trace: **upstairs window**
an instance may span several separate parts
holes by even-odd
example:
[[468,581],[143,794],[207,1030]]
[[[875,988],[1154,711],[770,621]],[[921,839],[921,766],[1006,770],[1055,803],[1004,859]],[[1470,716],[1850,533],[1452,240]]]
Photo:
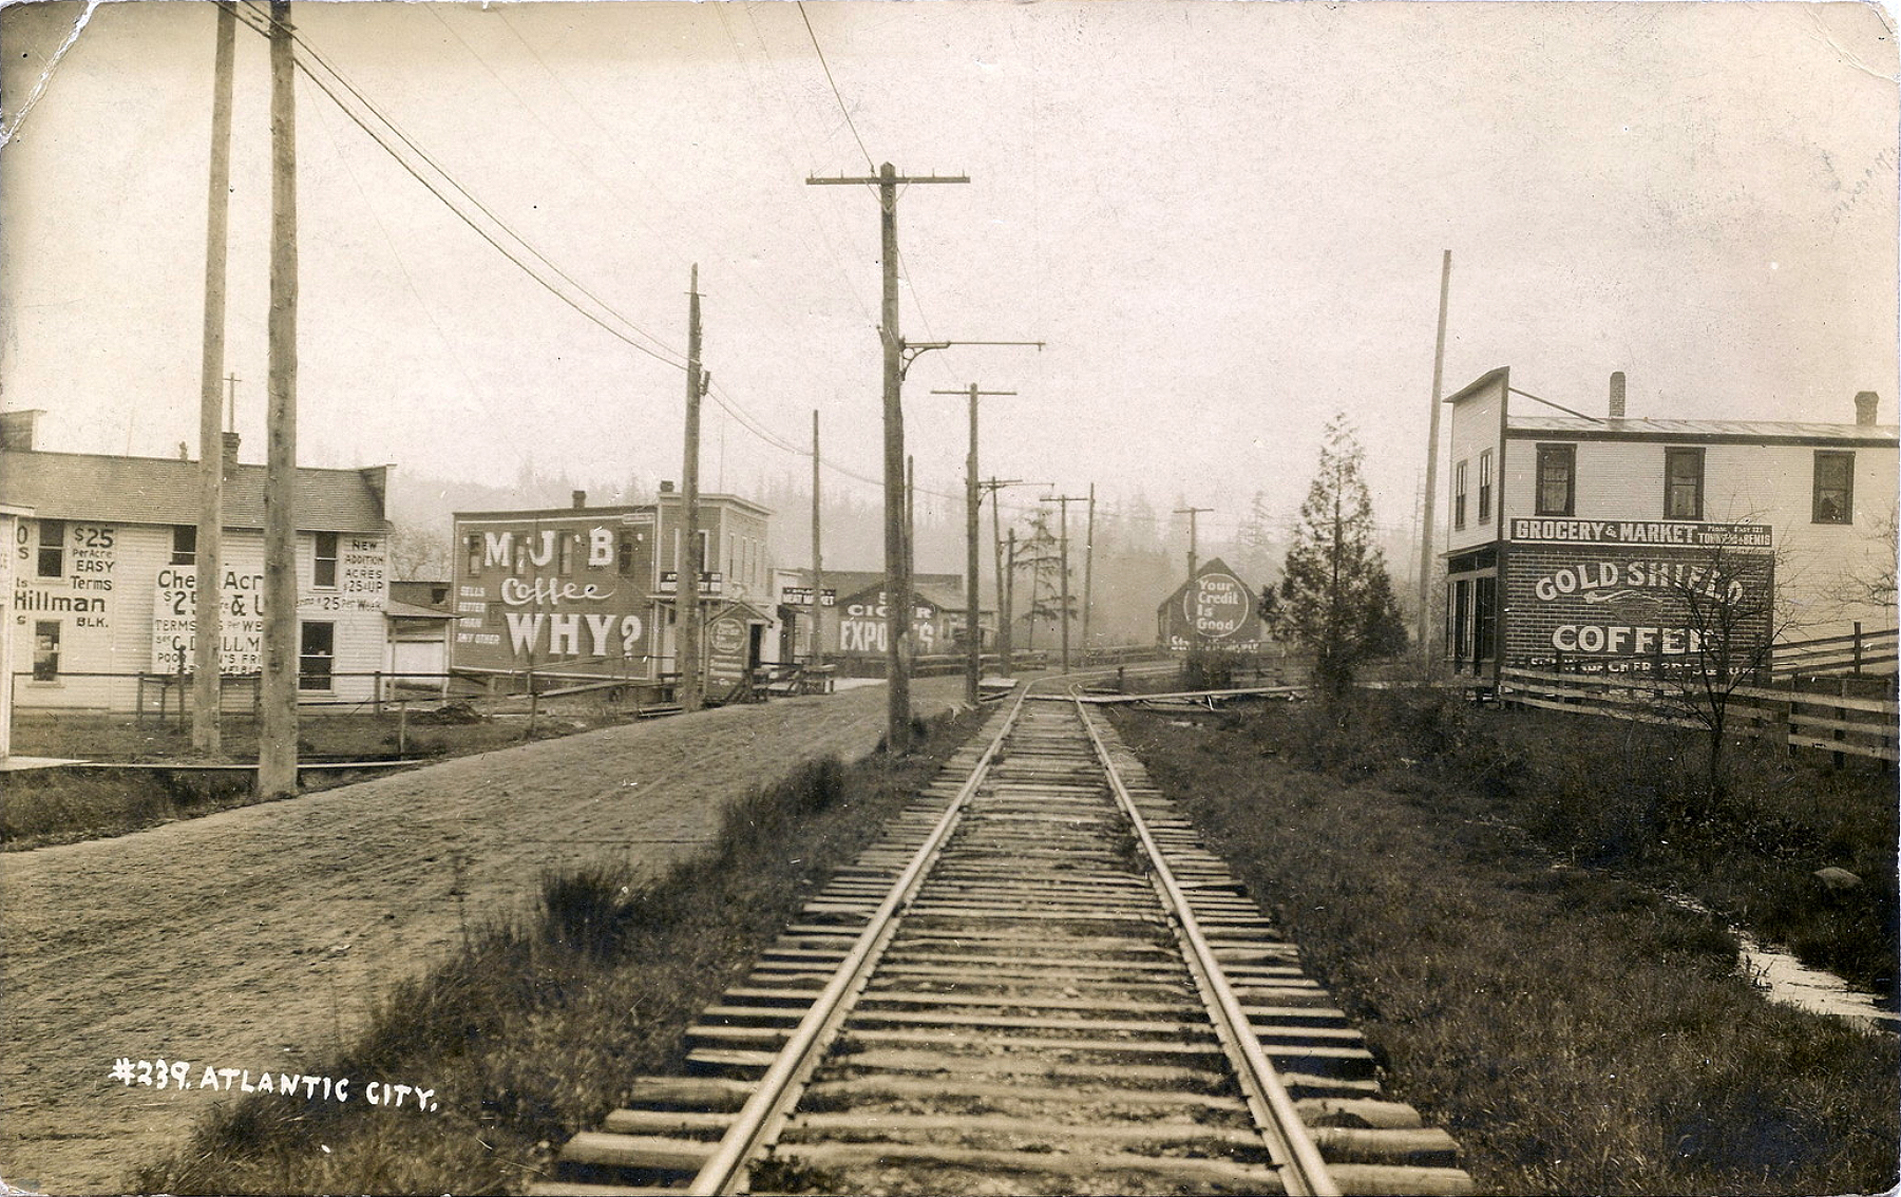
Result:
[[484,544],[482,534],[472,531],[466,535],[466,575],[472,578],[481,573],[484,565]]
[[37,682],[54,682],[59,680],[61,624],[56,621],[36,621],[34,625],[34,649],[32,679]]
[[1539,444],[1536,451],[1536,514],[1543,516],[1570,516],[1574,514],[1575,494],[1575,444]]
[[1454,466],[1453,524],[1454,530],[1463,529],[1466,525],[1467,493],[1467,462],[1461,461]]
[[314,535],[313,586],[319,588],[336,588],[337,582],[338,546],[339,536],[336,532],[319,532]]
[[1485,450],[1480,455],[1478,461],[1477,522],[1481,525],[1487,524],[1491,518],[1493,475],[1493,450]]
[[195,565],[196,549],[197,527],[193,525],[174,525],[173,530],[170,563],[174,565]]
[[37,557],[37,576],[44,578],[55,578],[64,576],[64,544],[66,536],[66,521],[54,519],[40,519],[39,524],[39,537]]
[[1813,501],[1812,522],[1827,524],[1852,524],[1854,454],[1850,451],[1816,451],[1814,457]]
[[1705,454],[1702,448],[1672,448],[1665,451],[1665,487],[1664,518],[1672,520],[1701,520],[1703,515],[1704,464]]

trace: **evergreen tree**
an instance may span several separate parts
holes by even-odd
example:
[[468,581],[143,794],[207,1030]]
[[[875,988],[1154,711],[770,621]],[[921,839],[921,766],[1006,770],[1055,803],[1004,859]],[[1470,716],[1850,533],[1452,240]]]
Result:
[[1316,677],[1324,693],[1337,697],[1351,685],[1357,668],[1364,661],[1403,652],[1407,637],[1383,554],[1375,543],[1370,496],[1362,474],[1363,452],[1343,412],[1328,423],[1317,472],[1299,516],[1299,523],[1285,561],[1281,620],[1291,638],[1314,652]]

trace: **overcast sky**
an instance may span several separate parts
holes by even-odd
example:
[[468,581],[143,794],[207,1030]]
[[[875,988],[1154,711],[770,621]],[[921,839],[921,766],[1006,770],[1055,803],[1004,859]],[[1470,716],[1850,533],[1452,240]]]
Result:
[[[454,178],[563,270],[675,355],[684,347],[688,265],[699,262],[709,367],[722,393],[774,436],[804,446],[820,410],[827,460],[871,479],[879,474],[878,209],[869,189],[806,186],[807,174],[867,173],[869,158],[911,173],[969,174],[970,185],[910,187],[898,204],[907,339],[1043,339],[1047,349],[963,348],[924,355],[906,383],[909,438],[923,486],[961,494],[963,403],[929,391],[977,382],[1020,395],[985,401],[984,472],[1215,507],[1204,527],[1232,526],[1258,489],[1290,520],[1311,476],[1322,424],[1341,408],[1359,424],[1382,523],[1409,528],[1423,467],[1441,250],[1453,251],[1446,391],[1504,364],[1519,387],[1588,412],[1602,412],[1610,371],[1628,372],[1631,415],[1850,420],[1856,390],[1880,391],[1883,423],[1896,416],[1896,49],[1881,10],[1860,4],[900,3],[837,0],[795,3],[296,4],[301,35]],[[589,479],[679,477],[683,373],[589,324],[477,236],[305,78],[297,88],[301,275],[299,417],[302,461],[511,480],[525,462]],[[84,5],[35,3],[0,13],[6,146],[0,153],[0,394],[7,408],[44,408],[43,448],[164,455],[196,439],[214,9],[203,3],[103,3],[47,77]],[[262,460],[269,203],[266,43],[239,30],[228,332],[247,460]],[[718,414],[706,427],[706,484],[742,490],[763,473],[807,476],[809,464]],[[827,486],[876,489],[832,471]]]

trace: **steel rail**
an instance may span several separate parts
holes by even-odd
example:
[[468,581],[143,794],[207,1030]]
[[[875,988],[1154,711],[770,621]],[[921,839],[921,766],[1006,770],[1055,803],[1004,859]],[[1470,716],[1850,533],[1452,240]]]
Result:
[[1078,699],[1074,706],[1107,777],[1117,802],[1132,822],[1171,914],[1177,919],[1180,937],[1205,986],[1221,1034],[1240,1055],[1238,1071],[1250,1103],[1268,1114],[1262,1129],[1280,1165],[1287,1193],[1326,1197],[1337,1197],[1341,1192],[1273,1066],[1262,1049],[1238,997],[1234,993],[1180,887],[1120,775],[1085,706]]
[[777,1130],[798,1099],[805,1080],[831,1042],[896,929],[899,914],[910,902],[988,772],[997,752],[1024,708],[1027,686],[1019,691],[1004,722],[923,844],[917,850],[826,987],[821,992],[686,1191],[697,1196],[738,1192],[733,1186],[750,1158]]

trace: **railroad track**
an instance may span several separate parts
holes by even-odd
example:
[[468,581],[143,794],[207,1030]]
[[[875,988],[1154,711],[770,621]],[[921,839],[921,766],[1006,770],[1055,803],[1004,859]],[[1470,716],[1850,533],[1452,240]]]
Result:
[[850,868],[842,869],[688,1035],[690,1076],[637,1078],[631,1105],[565,1144],[544,1194],[792,1191],[855,1193],[1466,1193],[1455,1142],[1405,1105],[1381,1099],[1374,1059],[1286,942],[1099,718],[1076,702],[1018,696],[993,713],[976,746],[959,753]]

